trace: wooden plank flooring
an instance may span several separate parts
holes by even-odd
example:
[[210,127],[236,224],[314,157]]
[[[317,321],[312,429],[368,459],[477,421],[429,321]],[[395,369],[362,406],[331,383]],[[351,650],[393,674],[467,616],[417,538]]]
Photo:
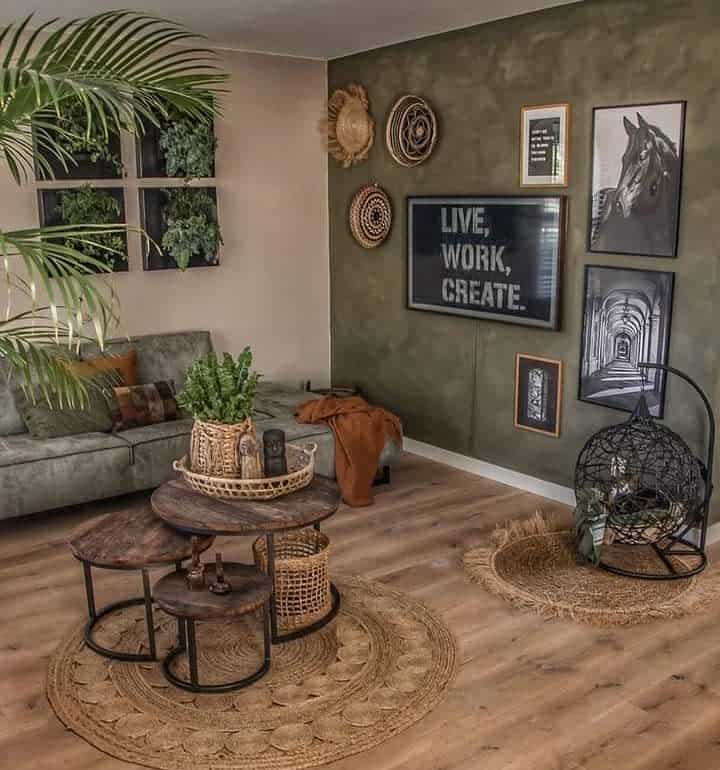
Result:
[[[376,579],[418,597],[439,612],[458,639],[461,667],[446,701],[411,729],[375,749],[328,767],[332,770],[669,770],[718,770],[720,762],[720,607],[685,619],[629,628],[598,629],[562,621],[547,621],[514,610],[462,577],[462,551],[480,542],[500,521],[528,516],[538,509],[570,516],[565,506],[407,454],[394,473],[392,486],[379,488],[375,507],[361,509],[344,508],[324,526],[333,541],[333,565],[340,570]],[[47,704],[43,688],[47,659],[67,627],[85,617],[81,570],[63,543],[77,523],[128,503],[119,499],[0,525],[0,769],[126,770],[132,766],[107,757],[62,727]],[[98,601],[103,602],[139,589],[136,576],[97,572]],[[249,560],[249,539],[224,539],[219,542],[227,559]]]

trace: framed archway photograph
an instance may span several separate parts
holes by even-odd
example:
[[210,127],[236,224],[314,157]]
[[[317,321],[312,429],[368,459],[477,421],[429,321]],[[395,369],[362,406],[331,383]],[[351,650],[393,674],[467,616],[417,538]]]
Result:
[[645,395],[651,415],[658,418],[664,417],[665,375],[661,371],[640,368],[642,363],[667,364],[670,337],[674,284],[674,272],[587,265],[585,273],[585,285],[579,387],[579,400],[632,413],[641,394]]

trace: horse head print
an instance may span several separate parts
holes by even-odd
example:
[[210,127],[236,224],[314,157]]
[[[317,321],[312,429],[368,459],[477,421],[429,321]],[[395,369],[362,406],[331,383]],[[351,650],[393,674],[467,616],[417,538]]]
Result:
[[606,188],[597,192],[594,201],[594,228],[592,244],[594,250],[671,256],[674,252],[676,238],[681,169],[681,162],[676,143],[659,127],[637,111],[637,125],[626,115],[622,116],[627,139],[619,179],[615,188]]
[[645,215],[654,213],[666,203],[670,197],[667,193],[673,191],[678,175],[679,161],[675,144],[656,126],[650,125],[638,111],[638,124],[637,128],[626,116],[623,120],[629,143],[623,156],[622,174],[614,196],[614,207],[617,213],[627,218],[635,212]]

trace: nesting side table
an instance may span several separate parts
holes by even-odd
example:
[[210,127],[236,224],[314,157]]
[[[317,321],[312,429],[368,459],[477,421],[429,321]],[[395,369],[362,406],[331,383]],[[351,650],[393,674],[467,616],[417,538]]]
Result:
[[[83,565],[88,612],[88,620],[84,632],[85,643],[94,651],[106,657],[126,661],[151,661],[157,658],[155,639],[151,590],[148,569],[174,565],[178,571],[183,561],[192,556],[191,537],[168,526],[155,516],[149,504],[110,514],[85,526],[73,534],[68,544],[73,554]],[[116,610],[135,605],[144,605],[149,654],[118,651],[102,646],[93,639],[93,629],[100,620]],[[110,570],[141,571],[144,596],[127,599],[109,604],[98,610],[96,606],[92,571],[93,567]],[[215,538],[207,535],[198,539],[199,551],[208,550]]]
[[[269,600],[272,593],[272,583],[269,577],[252,565],[236,563],[224,563],[224,576],[233,588],[229,593],[222,595],[213,594],[206,587],[202,590],[191,590],[186,586],[185,571],[171,573],[160,579],[154,587],[154,597],[157,604],[162,610],[176,618],[178,625],[178,645],[170,651],[163,662],[164,674],[169,681],[180,688],[199,693],[221,693],[239,689],[253,683],[269,670],[271,655]],[[264,658],[260,668],[250,675],[236,681],[219,684],[203,684],[199,683],[195,621],[233,620],[263,607]],[[185,652],[188,656],[190,682],[179,677],[170,668],[175,657]],[[215,581],[215,565],[206,565],[205,571],[206,585]]]
[[[321,522],[333,515],[340,505],[340,493],[336,484],[331,480],[316,476],[307,487],[283,497],[266,501],[236,500],[222,500],[209,497],[194,490],[183,480],[172,480],[159,487],[152,495],[151,501],[154,513],[170,526],[190,535],[238,536],[259,535],[265,537],[268,569],[271,585],[275,586],[275,535],[312,525],[319,532]],[[330,583],[331,605],[326,615],[310,625],[287,633],[279,633],[278,615],[274,592],[270,599],[271,640],[273,644],[287,642],[318,630],[335,617],[340,607],[340,596],[335,586]]]

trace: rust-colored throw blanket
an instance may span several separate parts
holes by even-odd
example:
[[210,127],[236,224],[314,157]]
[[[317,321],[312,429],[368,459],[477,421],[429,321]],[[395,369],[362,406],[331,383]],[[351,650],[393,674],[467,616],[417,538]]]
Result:
[[379,407],[369,405],[363,398],[356,396],[340,398],[330,395],[322,398],[309,401],[299,406],[295,414],[299,423],[327,423],[332,430],[335,438],[336,475],[345,503],[354,507],[370,505],[373,501],[372,486],[377,470],[381,452],[388,438],[402,445],[401,423],[396,416]]

